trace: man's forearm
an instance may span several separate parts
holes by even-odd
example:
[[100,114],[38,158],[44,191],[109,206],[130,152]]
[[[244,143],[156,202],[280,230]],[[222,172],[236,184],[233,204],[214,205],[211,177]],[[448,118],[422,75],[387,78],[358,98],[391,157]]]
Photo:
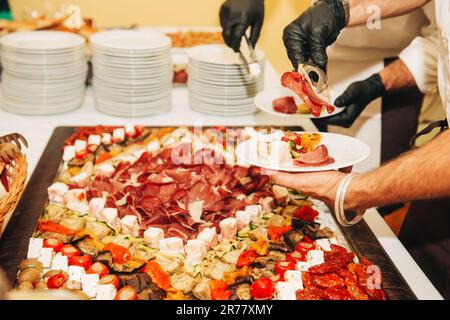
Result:
[[408,89],[416,86],[416,82],[413,76],[406,65],[401,59],[397,59],[392,63],[384,68],[380,73],[381,78],[387,92],[391,92]]
[[369,17],[373,14],[368,8],[372,6],[375,6],[381,9],[380,10],[381,18],[385,18],[399,16],[410,12],[417,8],[422,6],[431,1],[432,0],[362,0],[348,0],[349,2],[350,10],[348,26],[353,26],[358,25],[365,24]]
[[345,203],[346,209],[366,209],[374,206],[378,206],[418,199],[424,199],[444,197],[450,196],[450,132],[447,131],[420,149],[414,150],[371,172],[356,176],[352,181],[347,192]]

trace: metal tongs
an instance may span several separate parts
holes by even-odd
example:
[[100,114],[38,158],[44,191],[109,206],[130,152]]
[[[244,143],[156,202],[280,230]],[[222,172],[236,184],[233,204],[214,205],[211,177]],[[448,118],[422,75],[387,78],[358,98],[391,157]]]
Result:
[[[316,93],[320,93],[324,91],[328,86],[328,79],[326,73],[321,69],[317,66],[313,64],[308,62],[303,62],[305,63],[299,64],[297,72],[300,73],[316,92]],[[314,75],[314,79],[311,79],[311,75]]]
[[251,79],[253,79],[257,77],[261,74],[262,71],[253,47],[246,34],[244,34],[245,43],[247,44],[250,59],[248,61],[247,59],[244,54],[243,55],[241,48],[239,51],[239,56],[241,60],[247,71],[247,72]]

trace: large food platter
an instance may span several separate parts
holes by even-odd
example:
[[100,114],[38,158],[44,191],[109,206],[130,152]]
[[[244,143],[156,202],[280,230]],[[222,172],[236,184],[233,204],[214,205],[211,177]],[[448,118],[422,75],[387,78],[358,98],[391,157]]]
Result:
[[[18,285],[19,263],[28,256],[30,238],[36,236],[39,221],[42,217],[44,210],[49,204],[49,197],[46,189],[53,184],[62,171],[67,170],[62,164],[61,151],[68,138],[76,132],[77,128],[71,127],[58,127],[54,132],[28,184],[23,197],[16,209],[0,241],[0,266],[6,273],[11,283]],[[379,267],[382,277],[382,289],[387,299],[415,299],[414,295],[405,281],[385,252],[368,226],[364,221],[353,227],[347,228],[342,228],[338,226],[329,210],[321,204],[313,200],[314,207],[320,212],[318,218],[323,225],[330,228],[337,240],[329,242],[333,245],[336,244],[355,254],[355,265],[367,258],[373,266]],[[198,299],[199,297],[188,293],[184,299]],[[150,130],[174,130],[169,128],[146,128]],[[288,130],[301,131],[301,128],[284,128]],[[275,214],[270,213],[268,217],[272,218]],[[117,272],[118,276],[123,276],[122,272]],[[113,269],[110,273],[116,273]]]

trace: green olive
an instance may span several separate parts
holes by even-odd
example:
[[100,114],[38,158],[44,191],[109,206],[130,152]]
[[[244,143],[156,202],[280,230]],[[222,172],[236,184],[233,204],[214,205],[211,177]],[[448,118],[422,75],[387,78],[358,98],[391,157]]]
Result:
[[30,268],[33,268],[40,272],[42,271],[43,267],[42,263],[36,259],[32,259],[30,258],[31,259],[26,259],[21,262],[19,266],[20,270],[23,271]]
[[22,282],[17,286],[17,290],[33,290],[34,288],[33,284],[31,283],[33,282],[25,281],[23,282]]
[[19,283],[26,282],[30,282],[32,283],[38,280],[39,274],[39,273],[36,269],[32,268],[30,268],[23,271],[21,271],[18,277],[18,281]]

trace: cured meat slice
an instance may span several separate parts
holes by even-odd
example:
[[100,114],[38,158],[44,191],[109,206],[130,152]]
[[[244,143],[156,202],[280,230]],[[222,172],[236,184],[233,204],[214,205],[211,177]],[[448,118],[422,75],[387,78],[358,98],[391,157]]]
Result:
[[283,97],[273,100],[272,105],[274,110],[281,113],[288,114],[293,114],[297,113],[297,106],[294,97],[289,96],[287,97]]
[[326,146],[324,145],[320,145],[313,151],[312,151],[304,153],[300,153],[298,156],[295,160],[295,164],[300,166],[303,165],[322,165],[332,163],[334,162],[334,159],[329,156],[328,150]]

